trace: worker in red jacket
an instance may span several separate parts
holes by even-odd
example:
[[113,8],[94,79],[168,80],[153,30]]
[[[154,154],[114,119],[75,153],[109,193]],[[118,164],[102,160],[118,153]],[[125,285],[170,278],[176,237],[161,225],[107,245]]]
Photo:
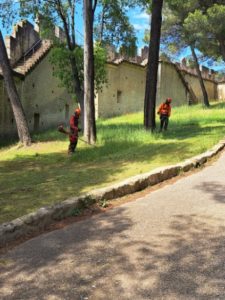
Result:
[[160,133],[163,129],[166,130],[167,130],[168,125],[169,121],[169,118],[171,114],[171,104],[172,100],[171,98],[167,98],[165,102],[160,105],[157,114],[161,115],[160,116]]
[[73,115],[71,116],[70,121],[70,131],[69,138],[70,142],[68,150],[68,154],[70,154],[74,153],[77,145],[78,139],[78,132],[81,130],[78,128],[80,113],[81,115],[81,110],[78,108],[76,108]]

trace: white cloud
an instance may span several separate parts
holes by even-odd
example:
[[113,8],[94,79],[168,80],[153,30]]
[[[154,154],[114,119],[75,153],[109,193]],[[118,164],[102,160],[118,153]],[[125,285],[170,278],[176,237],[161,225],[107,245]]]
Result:
[[149,14],[145,13],[147,12],[143,12],[139,14],[133,16],[133,18],[138,19],[150,20],[149,19]]
[[134,23],[136,24],[133,24],[135,30],[144,30],[149,28],[149,24],[140,24]]

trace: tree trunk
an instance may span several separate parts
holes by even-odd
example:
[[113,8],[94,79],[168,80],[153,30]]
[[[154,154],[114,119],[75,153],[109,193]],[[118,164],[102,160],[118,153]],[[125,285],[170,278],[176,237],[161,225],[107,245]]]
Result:
[[[71,35],[70,37],[69,22],[64,14],[62,5],[61,1],[57,1],[56,6],[57,11],[59,16],[61,19],[66,37],[66,41],[68,48],[71,52],[71,56],[70,61],[73,80],[73,89],[75,94],[77,98],[77,100],[81,107],[82,113],[84,110],[84,94],[80,79],[76,60],[73,53],[77,45],[76,46],[75,35],[75,21],[74,17],[75,9],[75,0],[69,2],[72,18],[71,21]],[[82,124],[82,128],[84,127],[84,123],[83,112],[81,116]]]
[[25,115],[16,87],[13,77],[12,71],[8,58],[1,30],[0,31],[0,66],[2,69],[3,76],[4,78],[4,82],[10,102],[13,112],[16,123],[19,138],[20,142],[27,146],[31,145],[31,139]]
[[146,86],[145,90],[144,109],[144,125],[146,129],[151,129],[153,132],[156,126],[155,117],[156,96],[157,88],[157,80],[158,66],[159,56],[160,38],[161,34],[162,12],[163,0],[152,0],[152,12],[151,29],[151,33],[149,46],[148,63],[147,67]]
[[222,38],[218,38],[220,46],[222,56],[224,63],[225,61],[225,40]]
[[190,46],[193,58],[195,63],[195,67],[197,72],[199,81],[201,88],[203,96],[203,102],[206,107],[209,107],[210,106],[208,98],[208,96],[205,86],[202,76],[199,66],[198,59],[193,46]]
[[106,2],[103,6],[102,11],[101,17],[100,30],[100,39],[99,37],[100,41],[100,45],[102,45],[103,37],[104,28],[105,16],[106,4],[107,6]]
[[82,88],[78,73],[75,57],[72,54],[70,60],[72,73],[73,79],[73,86],[74,94],[75,94],[77,98],[77,102],[79,103],[81,110],[81,126],[83,130],[84,128],[84,92]]
[[84,0],[84,108],[85,106],[84,115],[84,135],[88,143],[96,143],[96,129],[95,116],[94,93],[94,62],[93,39],[93,19],[92,0]]

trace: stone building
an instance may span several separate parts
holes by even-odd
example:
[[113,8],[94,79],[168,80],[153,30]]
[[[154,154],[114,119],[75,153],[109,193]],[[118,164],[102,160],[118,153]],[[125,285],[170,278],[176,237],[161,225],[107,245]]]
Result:
[[[14,27],[12,35],[5,38],[5,41],[9,59],[13,68],[15,80],[20,97],[28,122],[29,128],[31,132],[36,132],[50,128],[56,127],[58,124],[67,122],[74,109],[75,104],[71,97],[64,88],[59,87],[59,81],[52,75],[54,67],[49,63],[49,54],[51,50],[52,44],[50,40],[41,40],[37,28],[35,29],[27,20],[19,23]],[[4,85],[2,76],[0,75],[0,138],[16,136],[17,132],[13,115],[7,94]],[[56,26],[56,34],[59,38],[60,31]]]
[[[13,69],[16,83],[25,112],[31,132],[39,131],[55,127],[60,123],[68,123],[69,117],[73,111],[75,104],[70,96],[64,88],[60,88],[58,79],[52,75],[54,68],[49,61],[49,57],[52,46],[51,40],[44,40],[40,38],[38,25],[34,28],[27,20],[15,25],[12,35],[6,38],[6,44],[7,50]],[[144,48],[141,55],[131,59],[119,57],[113,48],[109,52],[110,59],[107,64],[108,83],[103,87],[102,91],[96,93],[95,106],[96,104],[96,117],[105,118],[132,112],[143,111],[146,74],[147,56],[148,49]],[[202,101],[202,97],[197,75],[193,69],[188,68],[184,62],[180,64],[174,64],[160,60],[158,75],[157,104],[168,97],[173,98],[173,105],[183,105],[191,102],[194,103]],[[0,138],[16,135],[16,128],[8,97],[5,90],[2,77],[0,79]],[[207,91],[210,99],[216,99],[225,100],[225,83],[216,81],[214,73],[205,67],[202,72]],[[57,27],[55,27],[54,35],[63,40],[63,32]]]

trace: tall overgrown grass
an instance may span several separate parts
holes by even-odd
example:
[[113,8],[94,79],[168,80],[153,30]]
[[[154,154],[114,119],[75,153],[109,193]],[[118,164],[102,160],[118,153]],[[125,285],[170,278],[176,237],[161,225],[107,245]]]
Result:
[[[143,129],[143,113],[130,114],[105,120],[98,120],[97,124],[98,140],[96,146],[89,146],[80,140],[76,152],[73,157],[68,157],[67,152],[68,142],[67,137],[54,130],[33,136],[35,142],[30,148],[20,148],[16,145],[0,148],[0,223],[30,212],[42,206],[62,201],[69,197],[78,195],[96,188],[108,185],[134,175],[149,171],[159,166],[173,164],[205,151],[210,148],[225,136],[225,103],[218,103],[206,110],[200,105],[189,107],[181,107],[173,108],[168,131],[161,133],[157,131],[153,134]],[[157,125],[159,128],[159,122],[157,117]]]

